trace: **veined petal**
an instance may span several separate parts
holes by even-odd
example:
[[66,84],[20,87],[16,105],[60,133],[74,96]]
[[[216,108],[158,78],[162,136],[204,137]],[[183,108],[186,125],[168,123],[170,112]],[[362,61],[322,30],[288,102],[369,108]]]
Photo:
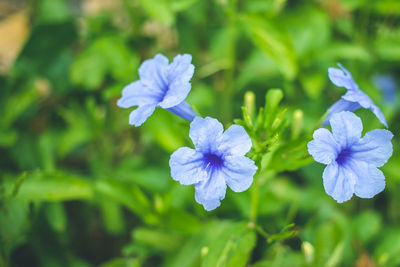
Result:
[[388,125],[384,116],[380,109],[376,105],[372,105],[374,106],[371,106],[371,108],[369,108],[375,115],[382,124],[387,128],[388,128]]
[[179,104],[184,101],[191,89],[191,84],[188,82],[184,83],[173,83],[168,86],[168,89],[165,94],[162,101],[159,104],[160,107],[165,108],[170,108],[175,106]]
[[[330,114],[340,111],[334,109],[340,109],[344,110],[353,111],[360,106],[369,109],[374,113],[381,123],[388,127],[384,116],[381,111],[372,101],[367,95],[360,90],[358,86],[354,81],[349,71],[345,69],[342,65],[338,64],[341,69],[335,68],[329,68],[328,71],[330,80],[337,86],[344,87],[348,90],[346,94],[342,96],[342,99],[348,101],[347,103],[342,101],[336,106],[332,106]],[[355,105],[351,105],[348,102],[352,102]],[[345,104],[349,105],[348,110],[345,105]],[[330,117],[330,115],[327,116]]]
[[156,91],[152,90],[152,89],[145,86],[139,81],[136,81],[123,88],[122,96],[117,102],[118,107],[127,108],[134,106],[139,106],[151,104],[156,104],[161,95]]
[[167,78],[168,58],[167,58],[161,54],[157,54],[154,58],[150,59],[144,61],[139,68],[139,74],[141,82],[148,87],[153,89],[162,91],[162,92],[166,90],[168,85],[167,82]]
[[137,127],[144,123],[149,116],[154,112],[155,108],[155,106],[150,104],[150,105],[139,106],[139,107],[130,113],[129,120],[129,124],[133,125]]
[[341,64],[337,65],[342,69],[336,68],[329,68],[328,71],[328,76],[332,83],[339,87],[343,87],[349,90],[358,89],[357,85],[354,81],[352,76],[348,70],[344,68]]
[[222,172],[215,170],[209,172],[209,178],[204,181],[195,184],[195,198],[198,203],[203,205],[206,210],[208,211],[212,210],[216,208],[220,205],[220,201],[225,198],[226,188],[226,184]]
[[334,114],[338,113],[342,111],[354,111],[362,106],[356,102],[353,102],[345,100],[346,99],[341,98],[331,106],[328,110],[328,114],[326,118],[325,117],[324,125],[328,125],[330,120]]
[[357,179],[355,174],[350,170],[338,165],[334,160],[333,162],[326,167],[323,173],[323,182],[326,193],[331,196],[339,203],[345,202],[351,198],[354,192],[354,187]]
[[183,101],[184,101],[191,89],[190,79],[192,78],[194,71],[194,67],[191,63],[192,58],[191,55],[186,54],[182,55],[177,55],[174,59],[172,63],[168,66],[167,75],[167,80],[168,86],[164,97],[162,101],[159,105],[163,108],[170,108],[177,105]]
[[364,162],[360,162],[352,161],[353,168],[357,171],[357,181],[355,185],[355,193],[358,197],[365,198],[371,198],[377,194],[383,191],[385,187],[385,178],[382,172],[374,166]]
[[374,166],[379,167],[383,166],[392,155],[393,147],[391,141],[393,135],[390,131],[382,129],[375,129],[365,134],[365,135],[359,142],[355,144],[351,147],[352,157],[356,160],[365,162]]
[[194,65],[191,64],[192,56],[188,54],[184,54],[182,55],[178,55],[174,58],[172,63],[168,66],[168,80],[169,84],[175,83],[180,84],[188,83],[191,79],[194,73],[194,69],[195,69]]
[[372,104],[373,105],[374,105],[371,99],[364,93],[360,90],[352,90],[347,92],[346,93],[346,94],[342,96],[342,98],[348,101],[359,103],[363,108],[370,108]]
[[257,170],[257,166],[255,165],[254,161],[244,156],[228,156],[224,158],[224,164],[220,171],[223,173],[225,181],[230,188],[235,192],[242,192],[248,189],[251,185],[253,181],[253,177]]
[[191,107],[186,101],[182,101],[181,103],[173,107],[169,108],[167,108],[167,110],[176,115],[181,117],[186,120],[191,121],[194,119],[197,114],[195,112]]
[[388,127],[387,123],[383,114],[381,111],[366,94],[359,90],[352,90],[350,91],[349,91],[344,95],[341,97],[344,99],[352,102],[357,103],[362,107],[371,110],[382,124],[386,127]]
[[348,148],[355,143],[358,142],[361,137],[362,130],[363,128],[362,124],[361,119],[352,113],[347,111],[342,111],[344,112],[337,113],[333,115],[330,121],[331,126],[333,135],[336,141],[342,149]]
[[210,152],[210,150],[215,150],[219,143],[222,137],[223,127],[221,123],[216,119],[208,117],[204,118],[199,117],[195,117],[193,121],[191,122],[189,135],[196,149],[203,152]]
[[178,149],[171,155],[169,163],[171,170],[171,175],[173,179],[179,182],[184,185],[188,185],[195,184],[206,179],[208,174],[202,169],[203,161],[203,154],[192,149],[187,147],[182,147]]
[[232,125],[223,133],[219,149],[221,151],[225,154],[235,155],[240,156],[244,156],[251,148],[252,144],[251,140],[249,136],[243,127],[238,125]]
[[315,161],[325,164],[329,164],[336,159],[340,148],[333,136],[327,129],[321,128],[314,131],[313,136],[313,140],[307,144],[309,154],[313,157]]

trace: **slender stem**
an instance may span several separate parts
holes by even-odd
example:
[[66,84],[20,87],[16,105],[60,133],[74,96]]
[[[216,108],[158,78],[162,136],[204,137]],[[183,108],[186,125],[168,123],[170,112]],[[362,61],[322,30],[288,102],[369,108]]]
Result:
[[251,198],[250,217],[250,222],[254,223],[255,224],[257,219],[258,211],[259,193],[259,178],[258,180],[256,176],[254,179],[254,180],[251,193]]
[[270,236],[271,235],[267,233],[263,228],[258,225],[255,225],[254,229],[262,236],[268,241],[268,239]]
[[248,225],[248,228],[251,229],[255,230],[258,233],[268,241],[268,239],[270,236],[270,234],[265,231],[262,227],[254,223],[250,222]]

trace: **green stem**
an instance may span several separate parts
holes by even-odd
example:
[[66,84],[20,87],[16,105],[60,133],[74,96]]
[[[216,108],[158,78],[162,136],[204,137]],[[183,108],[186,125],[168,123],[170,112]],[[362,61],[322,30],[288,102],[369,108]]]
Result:
[[263,237],[264,237],[267,242],[270,236],[270,234],[265,231],[262,227],[254,223],[250,222],[248,225],[248,228],[254,230]]
[[257,219],[258,211],[259,193],[259,179],[255,178],[253,184],[251,194],[251,198],[250,217],[250,222],[254,223],[255,224]]
[[258,225],[256,225],[255,228],[256,231],[266,239],[268,239],[270,236],[271,235],[267,233],[263,228]]

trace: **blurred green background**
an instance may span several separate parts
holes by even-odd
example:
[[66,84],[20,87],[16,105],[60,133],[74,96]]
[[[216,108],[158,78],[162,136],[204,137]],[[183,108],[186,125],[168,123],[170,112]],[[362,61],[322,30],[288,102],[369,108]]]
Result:
[[[126,266],[400,266],[400,164],[398,131],[400,127],[397,92],[385,90],[385,84],[374,84],[374,78],[384,75],[396,80],[400,72],[400,2],[396,0],[368,1],[364,0],[105,0],[1,0],[0,6],[0,266],[101,266],[105,267]],[[394,155],[383,168],[387,183],[384,191],[372,199],[353,199],[340,205],[324,192],[322,181],[323,166],[314,162],[303,167],[282,156],[274,166],[259,175],[260,186],[257,193],[258,213],[257,222],[248,223],[254,188],[239,194],[229,190],[220,207],[208,213],[194,199],[194,187],[181,185],[170,178],[168,161],[170,154],[181,145],[192,146],[188,136],[189,123],[159,108],[141,128],[128,125],[129,111],[115,106],[123,87],[138,78],[137,70],[141,62],[160,52],[172,59],[178,53],[191,53],[196,67],[188,100],[202,115],[216,117],[228,125],[236,118],[241,118],[241,108],[246,91],[255,92],[257,107],[263,106],[266,92],[271,88],[281,88],[285,95],[281,105],[290,114],[303,114],[302,127],[296,127],[297,134],[310,141],[312,129],[330,105],[340,98],[346,89],[334,87],[328,80],[327,69],[341,62],[352,74],[359,85],[384,112],[394,136]],[[369,111],[358,111],[366,130],[382,127]]]

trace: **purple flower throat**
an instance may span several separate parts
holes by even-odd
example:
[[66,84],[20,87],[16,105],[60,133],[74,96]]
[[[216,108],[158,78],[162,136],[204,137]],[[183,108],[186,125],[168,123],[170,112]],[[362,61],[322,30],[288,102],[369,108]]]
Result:
[[336,159],[336,162],[340,165],[342,166],[343,165],[352,157],[352,152],[350,148],[345,148],[339,153]]
[[215,169],[218,169],[222,167],[224,162],[223,161],[222,157],[214,153],[207,153],[206,155],[205,153],[203,159],[206,167],[208,166]]

